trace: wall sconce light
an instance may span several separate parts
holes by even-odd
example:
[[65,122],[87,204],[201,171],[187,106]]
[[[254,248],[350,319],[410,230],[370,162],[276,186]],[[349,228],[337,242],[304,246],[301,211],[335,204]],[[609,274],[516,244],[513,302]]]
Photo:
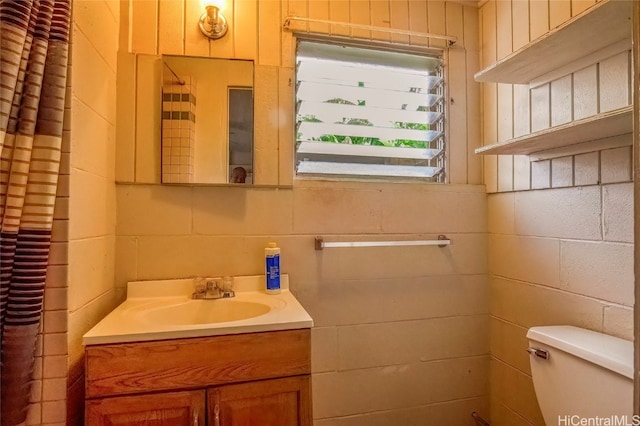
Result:
[[210,1],[204,2],[205,12],[200,18],[199,25],[201,32],[207,37],[211,39],[218,39],[223,37],[227,33],[228,27],[227,21],[220,11],[220,7],[216,4],[214,4]]

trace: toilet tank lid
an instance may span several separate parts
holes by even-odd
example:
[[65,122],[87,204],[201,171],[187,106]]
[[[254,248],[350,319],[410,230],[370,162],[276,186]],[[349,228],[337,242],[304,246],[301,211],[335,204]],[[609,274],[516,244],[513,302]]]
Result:
[[572,326],[542,326],[530,328],[527,334],[528,339],[548,345],[605,368],[627,377],[633,380],[633,342],[601,333]]

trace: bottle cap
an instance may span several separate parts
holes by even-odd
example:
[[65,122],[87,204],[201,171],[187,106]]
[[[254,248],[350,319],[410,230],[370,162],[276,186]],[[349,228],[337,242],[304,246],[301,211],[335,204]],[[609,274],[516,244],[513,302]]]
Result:
[[278,245],[274,242],[269,242],[268,245],[269,248],[276,248],[277,246]]

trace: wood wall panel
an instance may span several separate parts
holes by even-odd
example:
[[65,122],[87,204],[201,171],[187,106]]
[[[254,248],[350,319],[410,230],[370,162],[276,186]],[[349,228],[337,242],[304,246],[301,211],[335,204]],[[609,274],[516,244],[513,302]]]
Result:
[[184,54],[184,11],[184,0],[164,0],[158,3],[158,26],[162,29],[158,34],[158,47],[159,53],[163,54],[180,55]]
[[203,12],[198,1],[185,1],[185,27],[184,31],[185,41],[185,45],[184,54],[190,56],[209,56],[209,41],[202,34],[197,24],[197,21]]
[[445,3],[445,21],[446,27],[445,31],[446,35],[458,37],[456,47],[465,47],[465,35],[463,7],[460,3]]
[[528,0],[512,0],[512,9],[513,31],[512,41],[513,45],[513,51],[516,51],[527,44],[530,40],[529,35],[529,4]]
[[294,162],[294,145],[291,140],[294,133],[294,101],[293,88],[295,76],[293,68],[287,68],[281,67],[278,71],[278,85],[279,89],[278,98],[278,103],[279,107],[278,114],[278,140],[279,160],[278,169],[279,173],[277,182],[281,185],[292,185],[294,172],[293,168]]
[[547,33],[549,30],[549,4],[548,0],[530,0],[529,4],[530,22],[530,40],[532,41]]
[[[427,31],[428,27],[428,15],[427,2],[416,0],[409,0],[409,29],[412,31]],[[418,37],[410,36],[410,44],[421,45],[428,46],[428,40],[423,37]]]
[[531,90],[531,131],[533,132],[550,127],[551,118],[550,115],[550,84],[546,84]]
[[233,32],[235,53],[233,57],[237,59],[257,59],[258,37],[257,38],[258,19],[258,0],[235,0],[234,5],[234,25],[231,29]]
[[[474,79],[473,75],[479,68],[479,53],[480,45],[478,36],[480,27],[479,20],[479,11],[476,7],[465,6],[463,9],[463,14],[466,55],[467,88],[467,139],[468,159],[467,163],[468,177],[467,183],[472,184],[482,184],[482,160],[475,153],[475,149],[482,145],[481,134],[481,124],[480,105],[481,101],[480,86]],[[457,161],[453,157],[450,162]]]
[[[370,25],[370,10],[368,1],[349,1],[349,17],[348,22],[360,25]],[[351,31],[351,36],[356,38],[369,39],[371,38],[371,31],[354,28]]]
[[281,40],[280,3],[273,1],[258,1],[258,65],[269,66],[280,66],[281,58]]
[[497,33],[496,10],[496,0],[489,0],[481,10],[481,24],[482,28],[481,41],[481,67],[486,67],[494,63],[497,59]]
[[225,0],[225,7],[221,10],[227,20],[229,27],[228,34],[219,39],[209,41],[209,56],[219,58],[235,58],[235,37],[229,35],[233,35],[232,30],[236,25],[235,20],[234,6],[235,0]]
[[572,102],[573,95],[572,86],[572,75],[569,75],[551,82],[551,126],[555,126],[569,122],[573,119]]
[[514,137],[521,136],[530,133],[531,129],[530,122],[530,94],[529,87],[525,85],[513,85],[513,102],[514,110],[513,117]]
[[[281,31],[281,66],[287,68],[293,68],[295,63],[295,51],[296,47],[293,35],[291,31]],[[281,22],[283,22],[287,16],[290,16],[289,11],[289,5],[287,0],[283,0],[285,1],[281,1]]]
[[463,49],[451,49],[448,56],[449,60],[448,75],[450,104],[448,118],[448,154],[449,158],[455,158],[459,160],[450,163],[449,172],[449,183],[466,183],[468,178],[467,173],[468,162],[467,155],[467,106],[466,102],[467,94],[467,90],[466,56]]
[[[370,24],[379,27],[390,27],[390,0],[370,0]],[[387,32],[371,31],[371,38],[375,40],[387,41],[387,42],[391,40],[391,34]]]
[[513,114],[514,110],[513,105],[513,85],[509,84],[497,84],[497,97],[498,109],[497,116],[498,120],[497,133],[497,141],[502,142],[507,140],[513,138]]
[[571,10],[572,16],[575,16],[583,12],[596,3],[596,0],[571,0]]
[[496,51],[498,61],[514,51],[513,50],[512,12],[511,1],[498,1],[496,5],[496,26],[497,42]]
[[513,189],[514,175],[513,177],[514,169],[514,157],[511,155],[499,155],[498,158],[498,162],[497,166],[498,170],[497,177],[498,182],[497,185],[497,191],[503,192],[512,191]]
[[[427,2],[428,8],[427,20],[428,24],[427,31],[434,34],[446,34],[446,19],[445,2],[441,0],[432,0]],[[430,47],[445,49],[447,45],[446,40],[432,39],[428,41]]]
[[136,127],[136,148],[135,155],[137,160],[135,168],[135,177],[137,183],[160,183],[160,166],[161,162],[160,133],[161,125],[160,108],[155,107],[160,104],[160,91],[156,89],[161,86],[161,63],[157,57],[142,55],[138,57],[136,69],[138,73],[136,85],[137,89],[136,116],[147,118],[143,120],[138,120]]
[[565,22],[571,18],[571,0],[554,0],[549,2],[549,23],[550,29],[554,29]]
[[279,88],[278,67],[268,66],[256,66],[255,73],[254,117],[254,152],[255,180],[266,185],[278,185],[279,168],[277,156],[262,154],[272,152],[279,138],[279,113],[278,96]]
[[[455,183],[480,182],[482,173],[480,160],[472,150],[481,145],[479,129],[480,118],[477,112],[480,104],[479,87],[472,77],[478,68],[478,8],[457,2],[410,0],[291,0],[269,1],[247,0],[227,0],[223,11],[230,24],[229,35],[219,40],[209,41],[199,31],[197,21],[202,12],[200,2],[179,0],[148,0],[134,3],[131,40],[132,51],[148,54],[160,53],[256,60],[256,66],[283,68],[282,72],[276,69],[271,70],[268,78],[256,76],[263,81],[256,84],[256,105],[270,101],[281,102],[280,108],[257,109],[256,139],[267,137],[269,141],[257,141],[257,146],[272,144],[277,141],[283,149],[287,137],[292,145],[292,135],[287,134],[293,116],[291,99],[285,96],[288,86],[288,78],[281,78],[294,68],[295,42],[291,32],[281,30],[285,16],[298,16],[425,32],[455,35],[459,40],[458,46],[467,49],[456,53],[455,68],[449,76],[455,75],[455,95],[459,102],[455,111],[456,121],[469,120],[463,127],[457,127],[453,136],[458,144],[448,156],[450,167],[456,170]],[[376,31],[350,30],[344,26],[296,22],[295,28],[317,32],[436,47],[445,47],[445,41]],[[156,183],[155,169],[141,158],[148,158],[144,151],[151,148],[148,137],[154,133],[143,125],[136,135],[136,149],[135,164],[124,169],[136,169],[135,182]],[[278,162],[270,165],[273,176],[284,175],[284,156]],[[143,106],[136,106],[139,113],[149,106],[145,100]],[[137,97],[144,94],[137,88]],[[469,107],[477,113],[468,114]],[[495,47],[495,34],[492,43]],[[269,92],[258,93],[263,89]]]
[[593,65],[578,71],[573,76],[573,92],[574,90],[573,103],[574,119],[581,119],[598,113],[598,64]]
[[[409,4],[405,1],[391,1],[390,8],[390,13],[391,27],[399,29],[408,30],[409,28]],[[390,39],[394,42],[403,43],[409,43],[409,36],[400,34],[392,34]]]
[[[308,3],[308,17],[313,19],[324,20],[330,20],[330,14],[329,10],[330,6],[328,0],[310,0]],[[330,33],[330,28],[329,24],[321,23],[309,23],[308,28],[310,32]]]
[[130,42],[130,48],[131,52],[153,54],[157,53],[158,37],[157,39],[158,29],[158,6],[157,1],[135,1],[131,3],[131,10],[129,26]]
[[[338,22],[350,22],[350,2],[347,0],[332,0],[329,2],[330,16],[330,20]],[[347,27],[339,25],[331,25],[331,34],[337,35],[350,36],[350,31]]]

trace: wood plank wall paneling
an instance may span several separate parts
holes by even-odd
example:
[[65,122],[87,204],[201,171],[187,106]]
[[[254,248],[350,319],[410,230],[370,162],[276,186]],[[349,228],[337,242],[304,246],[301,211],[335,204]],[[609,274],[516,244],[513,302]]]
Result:
[[[197,23],[199,18],[203,12],[198,1],[185,1],[185,18],[184,22],[179,22],[175,21],[173,25],[184,25],[185,43],[184,54],[191,56],[209,56],[209,43],[208,39],[204,38],[199,29]],[[148,52],[141,51],[141,53],[146,53]]]
[[571,18],[571,0],[555,0],[549,2],[549,23],[550,29],[554,29]]
[[164,0],[158,3],[158,27],[162,29],[158,34],[158,53],[165,54],[183,54],[185,38],[184,32],[185,28],[184,25],[178,25],[185,21],[184,0]]
[[575,16],[583,12],[591,6],[596,3],[596,0],[571,0],[571,16]]
[[497,41],[496,52],[498,61],[513,52],[513,47],[512,11],[511,2],[505,1],[498,1],[496,5],[496,27]]
[[280,67],[278,77],[279,77],[278,86],[279,87],[278,100],[279,110],[278,108],[279,135],[278,144],[279,158],[277,182],[281,185],[293,185],[294,145],[291,139],[294,132],[294,119],[293,115],[294,107],[293,87],[294,83],[294,72],[293,68]]
[[254,115],[254,172],[256,181],[268,185],[277,185],[279,169],[277,156],[261,154],[272,152],[274,148],[273,143],[279,141],[278,73],[278,67],[272,66],[262,66],[258,65],[255,69],[254,96],[254,111],[259,112]]
[[[551,127],[630,105],[631,81],[630,77],[631,64],[629,52],[624,52],[605,60],[538,86],[516,85],[494,83],[482,85],[482,145],[488,145]],[[576,7],[583,11],[595,2],[572,2],[567,1],[551,2],[544,0],[488,0],[479,10],[480,15],[481,65],[485,67],[526,45],[529,41],[545,35],[552,29],[562,24],[576,15]],[[515,188],[526,189],[512,182],[502,182],[503,178],[517,180],[522,184],[528,168],[520,170],[525,163],[514,160],[497,160],[484,157],[484,181],[489,192],[509,191]],[[489,170],[494,167],[507,167],[507,170]],[[536,173],[549,168],[535,168]],[[540,177],[544,181],[551,181],[546,177]]]
[[530,39],[534,40],[538,38],[549,31],[549,4],[547,0],[531,0],[529,3],[530,27]]
[[[409,30],[409,3],[404,1],[392,1],[390,7],[391,5],[390,15],[391,23],[391,27],[394,28],[404,30]],[[403,43],[409,43],[409,36],[405,35],[397,34],[392,34],[390,39],[394,42]]]
[[[390,0],[370,0],[370,24],[374,26],[383,27],[390,27],[391,22],[390,13]],[[387,42],[391,40],[391,34],[386,32],[372,31],[371,34],[372,39]]]
[[131,13],[129,17],[130,50],[134,52],[153,54],[158,52],[158,8],[158,1],[135,1],[131,3]]
[[[208,41],[199,31],[197,21],[202,12],[198,1],[186,0],[134,2],[130,26],[130,51],[142,54],[170,54],[256,60],[256,107],[256,139],[256,150],[273,150],[273,144],[277,142],[280,155],[278,161],[257,159],[268,162],[257,167],[272,167],[268,173],[268,183],[292,182],[293,163],[292,143],[293,94],[290,84],[294,68],[295,46],[292,33],[281,29],[285,16],[298,16],[433,33],[454,35],[459,38],[457,47],[449,50],[447,72],[450,94],[456,104],[450,106],[451,119],[447,124],[449,133],[449,182],[479,184],[482,179],[481,159],[475,155],[474,149],[481,145],[479,112],[480,106],[479,86],[472,78],[478,67],[479,42],[478,9],[458,2],[397,0],[283,0],[279,1],[227,0],[223,11],[230,24],[229,34],[220,40]],[[156,144],[148,137],[154,137],[152,117],[142,112],[155,108],[140,98],[148,95],[148,86],[139,75],[135,110],[139,113],[131,133],[136,135],[135,155],[122,155],[131,164],[119,166],[118,182],[132,182],[131,170],[135,170],[133,181],[143,183],[159,183],[159,176],[155,176],[157,167],[149,163],[155,154],[145,154]],[[296,27],[316,32],[444,48],[445,41],[375,31],[352,30],[343,26],[318,23],[297,23]],[[138,74],[149,71],[142,59],[137,70]],[[123,154],[132,149],[123,147]]]
[[[445,2],[441,0],[430,0],[428,4],[427,27],[429,32],[437,34],[446,34],[446,19]],[[445,40],[429,39],[429,47],[445,49],[447,44]]]
[[[482,162],[475,153],[475,149],[482,145],[481,132],[481,115],[473,112],[480,111],[480,86],[474,79],[474,72],[479,69],[480,51],[479,37],[478,37],[480,26],[478,9],[467,7],[463,7],[463,16],[467,65],[466,69],[467,75],[467,134],[468,156],[467,166],[468,176],[467,183],[474,184],[482,183]],[[452,140],[451,143],[457,143]]]
[[251,59],[257,57],[258,44],[258,40],[256,32],[258,27],[258,0],[242,0],[234,3],[235,13],[235,20],[233,29],[235,41],[235,59]]
[[[331,21],[342,22],[350,22],[350,8],[348,0],[331,0],[329,3],[329,16]],[[331,25],[330,30],[330,34],[334,35],[349,36],[351,33],[348,27],[337,25]]]
[[281,36],[280,6],[278,2],[270,1],[258,1],[258,65],[279,66],[281,61],[281,43],[280,34]]
[[512,28],[514,29],[512,37],[513,51],[516,51],[526,45],[530,41],[529,32],[529,4],[528,0],[512,0],[512,21],[513,19]]
[[[426,29],[428,30],[428,2],[421,2],[409,1],[409,29],[412,31],[420,31]],[[424,39],[426,38],[410,36],[410,43],[418,45],[428,45],[428,40]]]
[[[354,24],[365,25],[370,25],[371,18],[370,17],[370,12],[369,3],[361,1],[360,2],[354,1],[349,1],[349,17],[348,21]],[[351,36],[356,38],[367,39],[371,39],[371,31],[367,30],[357,29],[355,28],[351,30]]]
[[[325,20],[330,20],[330,8],[328,0],[320,0],[318,1],[310,1],[308,4],[308,17],[312,19]],[[309,23],[308,26],[309,31],[313,32],[328,33],[331,31],[329,24],[319,23]],[[304,9],[306,10],[307,7],[306,2],[297,2],[300,3],[304,3]],[[307,12],[299,15],[297,16],[307,16]]]
[[[467,103],[467,74],[459,71],[467,69],[467,56],[465,50],[460,47],[465,45],[464,17],[462,5],[454,3],[446,3],[445,11],[446,34],[458,37],[457,45],[461,48],[449,49],[447,73],[448,83],[448,94],[450,99],[448,112],[449,122],[456,125],[449,125],[449,139],[453,141],[463,141],[467,139],[468,124]],[[469,145],[468,139],[466,143],[448,144],[448,157],[460,159],[450,163],[449,178],[451,182],[466,182],[468,178],[468,170],[469,162],[467,156]]]

